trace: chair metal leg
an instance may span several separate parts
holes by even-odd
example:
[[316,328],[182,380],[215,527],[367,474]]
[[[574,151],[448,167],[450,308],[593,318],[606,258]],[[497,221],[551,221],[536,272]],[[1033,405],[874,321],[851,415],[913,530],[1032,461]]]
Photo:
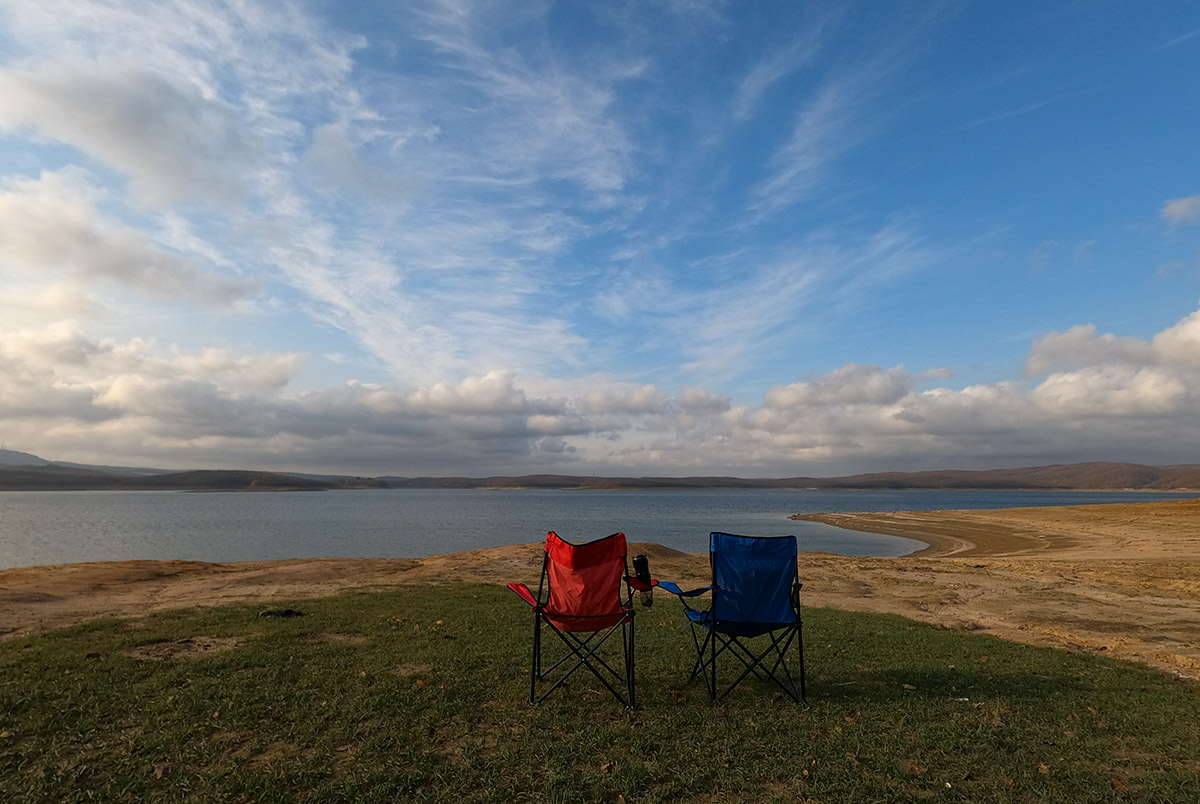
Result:
[[[763,635],[770,641],[759,648],[747,644],[739,637],[723,634],[707,629],[706,641],[698,649],[698,658],[691,677],[703,673],[707,689],[713,701],[721,701],[748,676],[753,675],[760,680],[774,683],[796,702],[806,701],[806,684],[802,641],[798,624]],[[717,662],[723,654],[728,654],[742,663],[743,668],[729,684],[723,687],[718,681]],[[793,641],[796,641],[799,677],[799,685],[786,657]]]
[[541,674],[541,619],[535,611],[534,616],[534,630],[531,663],[530,695],[529,702],[531,706],[536,702],[536,684]]
[[[576,633],[559,629],[552,623],[546,620],[545,625],[555,634],[567,649],[567,653],[549,666],[544,666],[542,655],[543,648],[540,631],[543,618],[539,618],[535,638],[537,653],[534,660],[531,683],[531,704],[540,703],[565,682],[579,669],[587,669],[611,694],[628,707],[632,707],[635,693],[633,672],[634,664],[632,617],[627,618],[603,631],[586,632],[586,638],[580,638]],[[623,668],[624,672],[619,671],[598,653],[599,649],[619,628],[622,633],[623,664],[616,665]],[[568,664],[558,677],[537,695],[537,681],[543,681]],[[614,683],[622,680],[625,684],[624,695]]]
[[797,646],[799,662],[801,696],[804,701],[807,702],[806,691],[806,681],[803,644],[802,622],[797,621]]
[[628,639],[625,643],[625,665],[628,695],[627,706],[631,708],[636,708],[636,699],[634,666],[635,646],[635,621],[631,615],[628,621]]
[[718,652],[716,648],[717,639],[715,631],[710,629],[709,639],[710,651],[710,658],[709,662],[711,675],[711,682],[709,686],[710,699],[715,701],[717,697],[717,661]]

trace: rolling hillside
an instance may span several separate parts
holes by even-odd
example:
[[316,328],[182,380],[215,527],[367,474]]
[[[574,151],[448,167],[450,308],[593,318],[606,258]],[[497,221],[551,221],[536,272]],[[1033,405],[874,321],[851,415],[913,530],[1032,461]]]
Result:
[[0,449],[0,490],[130,490],[134,489],[243,491],[393,488],[502,489],[529,488],[575,490],[602,489],[945,489],[1126,490],[1185,491],[1200,490],[1200,465],[1152,466],[1131,463],[1097,462],[980,471],[954,470],[870,473],[839,477],[744,478],[720,476],[702,477],[605,477],[558,475],[498,476],[482,478],[458,477],[399,477],[365,478],[236,470],[199,470],[174,472],[116,467],[90,467],[77,464],[57,464],[28,453]]

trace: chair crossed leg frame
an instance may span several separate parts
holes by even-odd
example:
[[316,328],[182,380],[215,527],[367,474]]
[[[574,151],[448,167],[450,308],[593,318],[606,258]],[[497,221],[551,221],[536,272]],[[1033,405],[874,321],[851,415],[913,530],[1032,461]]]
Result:
[[[803,643],[801,635],[801,624],[765,632],[770,642],[757,654],[737,636],[721,633],[713,627],[692,624],[692,634],[698,655],[688,681],[694,680],[702,675],[711,699],[719,702],[752,672],[761,681],[773,681],[795,701],[806,700]],[[727,652],[741,662],[745,669],[724,690],[718,691],[717,658]],[[800,681],[798,688],[786,659],[786,652],[796,642]],[[703,628],[705,635],[702,643],[697,634],[697,628]],[[768,667],[766,662],[773,658],[774,662]]]
[[[533,643],[533,658],[531,665],[530,705],[540,703],[581,667],[592,673],[621,703],[630,708],[635,707],[634,656],[634,623],[632,614],[607,629],[587,632],[581,637],[579,633],[560,629],[538,612],[534,612],[536,617]],[[543,624],[558,636],[568,652],[548,667],[543,668],[542,651],[542,628]],[[624,664],[624,672],[617,671],[597,652],[618,629],[621,633]],[[545,680],[573,659],[573,663],[538,696],[537,683]],[[625,687],[624,695],[613,682],[617,682]]]

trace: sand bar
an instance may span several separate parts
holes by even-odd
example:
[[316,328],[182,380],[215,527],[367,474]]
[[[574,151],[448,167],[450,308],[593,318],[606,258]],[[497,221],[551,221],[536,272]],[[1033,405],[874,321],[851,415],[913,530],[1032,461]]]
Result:
[[[1143,662],[1189,678],[1200,679],[1200,499],[1166,502],[997,510],[805,515],[842,527],[919,539],[931,547],[911,556],[894,559],[846,557],[815,553],[802,554],[800,564],[805,604],[901,615],[955,629],[983,632],[1018,641],[1106,655]],[[122,561],[21,568],[0,571],[0,639],[10,639],[100,617],[132,617],[167,609],[241,602],[274,602],[410,583],[536,581],[540,560],[540,543],[415,559],[303,559],[284,561],[224,563],[169,561]],[[647,552],[654,575],[686,584],[703,582],[708,572],[706,556],[679,552],[651,543],[631,543],[631,553]],[[836,636],[808,633],[814,653]]]

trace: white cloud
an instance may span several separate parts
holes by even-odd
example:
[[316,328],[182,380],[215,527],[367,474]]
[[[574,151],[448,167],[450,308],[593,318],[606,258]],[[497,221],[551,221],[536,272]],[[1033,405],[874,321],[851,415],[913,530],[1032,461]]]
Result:
[[768,54],[758,61],[740,81],[733,104],[734,119],[741,120],[750,117],[762,101],[763,97],[777,84],[790,75],[799,71],[815,62],[820,54],[834,20],[834,15],[807,20],[797,26],[800,34],[786,46]]
[[491,46],[498,30],[521,26],[537,7],[509,9],[502,15],[443,1],[418,14],[424,22],[421,38],[436,47],[445,63],[462,76],[460,81],[437,90],[458,94],[463,108],[472,110],[470,121],[456,127],[458,137],[467,136],[471,149],[458,152],[461,159],[472,153],[483,158],[471,158],[458,166],[459,179],[524,184],[563,180],[579,183],[601,207],[611,203],[612,193],[623,189],[630,166],[628,137],[609,112],[615,85],[637,74],[642,64],[639,58],[592,66],[599,69],[574,72],[556,61],[552,54],[536,47],[525,51]]
[[74,322],[62,321],[51,325],[41,330],[20,330],[0,333],[0,354],[10,361],[19,362],[52,374],[57,368],[84,365],[100,354],[112,352],[112,344],[95,342],[85,337]]
[[583,410],[589,413],[598,414],[616,413],[635,414],[662,413],[668,408],[669,396],[651,384],[635,388],[611,388],[599,389],[588,392],[581,400]]
[[1152,345],[1140,339],[1118,336],[1108,333],[1098,335],[1094,324],[1074,326],[1065,333],[1053,332],[1035,339],[1026,361],[1026,373],[1030,376],[1043,376],[1059,370],[1111,364],[1143,364],[1154,361]]
[[14,274],[0,291],[0,307],[6,311],[6,317],[14,327],[24,322],[39,322],[60,317],[96,319],[105,316],[105,308],[76,283],[71,281],[52,281],[48,283],[29,279],[18,280]]
[[262,168],[258,145],[251,141],[233,109],[203,94],[200,87],[172,81],[163,76],[138,67],[109,64],[93,64],[77,67],[55,66],[32,72],[0,70],[0,95],[6,98],[0,109],[0,130],[31,129],[42,137],[76,146],[110,167],[130,177],[135,194],[144,203],[155,206],[196,197],[227,207],[244,197],[246,176]]
[[[142,232],[101,214],[96,207],[104,195],[81,170],[68,169],[54,173],[44,173],[39,179],[15,179],[0,185],[0,270],[21,275],[30,281],[60,281],[64,277],[82,285],[109,282],[144,293],[185,299],[208,305],[229,305],[250,291],[248,283],[226,279],[207,270],[206,261],[162,248]],[[80,309],[86,305],[75,292],[61,290],[42,298],[44,302],[59,297]]]
[[1164,365],[1195,369],[1200,367],[1200,310],[1184,318],[1176,324],[1154,336],[1152,344],[1159,361]]
[[[885,97],[894,78],[923,46],[931,27],[938,25],[938,12],[893,21],[879,40],[867,35],[866,52],[833,55],[814,78],[791,87],[796,96],[781,108],[794,110],[788,136],[772,154],[768,166],[771,173],[752,190],[760,211],[768,213],[833,192],[831,180],[835,166],[853,151],[879,133],[885,113],[879,99]],[[787,57],[780,63],[766,62],[747,79],[736,109],[749,110],[759,94],[787,72]],[[806,32],[797,37],[795,59],[803,59],[804,54],[825,57],[817,51],[817,43],[838,20],[837,13],[825,12],[827,16],[805,27]]]
[[1190,197],[1168,200],[1160,212],[1163,218],[1173,223],[1187,223],[1200,220],[1200,195]]
[[1149,416],[1154,417],[1184,412],[1183,404],[1188,396],[1188,388],[1182,380],[1160,369],[1122,366],[1105,366],[1051,375],[1033,391],[1032,399],[1052,417],[1074,420],[1083,417],[1103,417],[1114,421],[1128,417]]
[[866,134],[862,108],[864,87],[856,81],[843,80],[830,82],[818,90],[796,117],[788,141],[773,155],[771,175],[756,188],[755,194],[766,209],[772,210],[800,201],[809,200],[828,179],[833,162],[865,138]]
[[1042,376],[1058,371],[1067,371],[1091,367],[1124,366],[1166,367],[1176,370],[1190,370],[1200,367],[1200,310],[1157,334],[1149,341],[1131,337],[1122,337],[1110,333],[1098,334],[1095,325],[1078,325],[1063,333],[1053,332],[1035,339],[1026,361],[1026,371],[1028,376]]
[[763,406],[772,409],[785,409],[801,407],[836,407],[867,404],[872,405],[886,405],[895,403],[911,392],[914,385],[914,378],[900,366],[884,371],[880,366],[850,364],[816,379],[784,386],[776,386],[767,392]]
[[322,192],[349,198],[366,197],[380,203],[405,204],[418,185],[417,180],[394,169],[390,161],[379,159],[368,161],[364,159],[356,143],[352,142],[346,126],[338,124],[325,124],[313,130],[312,141],[302,160],[310,178]]
[[[411,389],[357,383],[308,393],[288,392],[305,357],[295,354],[236,355],[226,350],[184,351],[141,340],[94,340],[70,323],[0,336],[0,412],[7,424],[7,437],[39,451],[69,450],[74,439],[120,455],[132,438],[140,446],[139,464],[234,465],[363,473],[481,474],[541,471],[661,474],[825,475],[861,470],[1032,463],[1114,458],[1134,460],[1157,451],[1200,447],[1200,432],[1193,415],[1200,382],[1196,363],[1177,359],[1176,342],[1188,343],[1199,311],[1141,348],[1130,348],[1134,339],[1107,341],[1085,326],[1071,331],[1059,362],[1094,358],[1095,364],[1057,369],[1033,386],[1011,382],[917,391],[917,383],[937,375],[909,373],[904,367],[849,365],[805,381],[771,389],[759,405],[729,405],[729,400],[694,386],[673,394],[653,385],[530,379],[504,371]],[[1137,357],[1156,359],[1157,365],[1138,364]]]
[[195,353],[183,353],[173,358],[170,362],[182,375],[205,379],[226,389],[242,392],[264,392],[282,389],[290,383],[301,365],[308,357],[299,353],[276,354],[251,357],[240,357],[233,354],[227,349],[207,348]]
[[482,377],[467,377],[455,387],[445,383],[438,383],[430,387],[416,390],[403,396],[404,410],[431,415],[483,414],[494,415],[523,414],[529,410],[529,403],[523,391],[515,386],[513,373],[506,371],[493,371]]
[[704,389],[696,387],[684,387],[676,397],[676,401],[680,408],[685,414],[699,416],[724,413],[730,409],[730,398],[720,395],[715,395]]

